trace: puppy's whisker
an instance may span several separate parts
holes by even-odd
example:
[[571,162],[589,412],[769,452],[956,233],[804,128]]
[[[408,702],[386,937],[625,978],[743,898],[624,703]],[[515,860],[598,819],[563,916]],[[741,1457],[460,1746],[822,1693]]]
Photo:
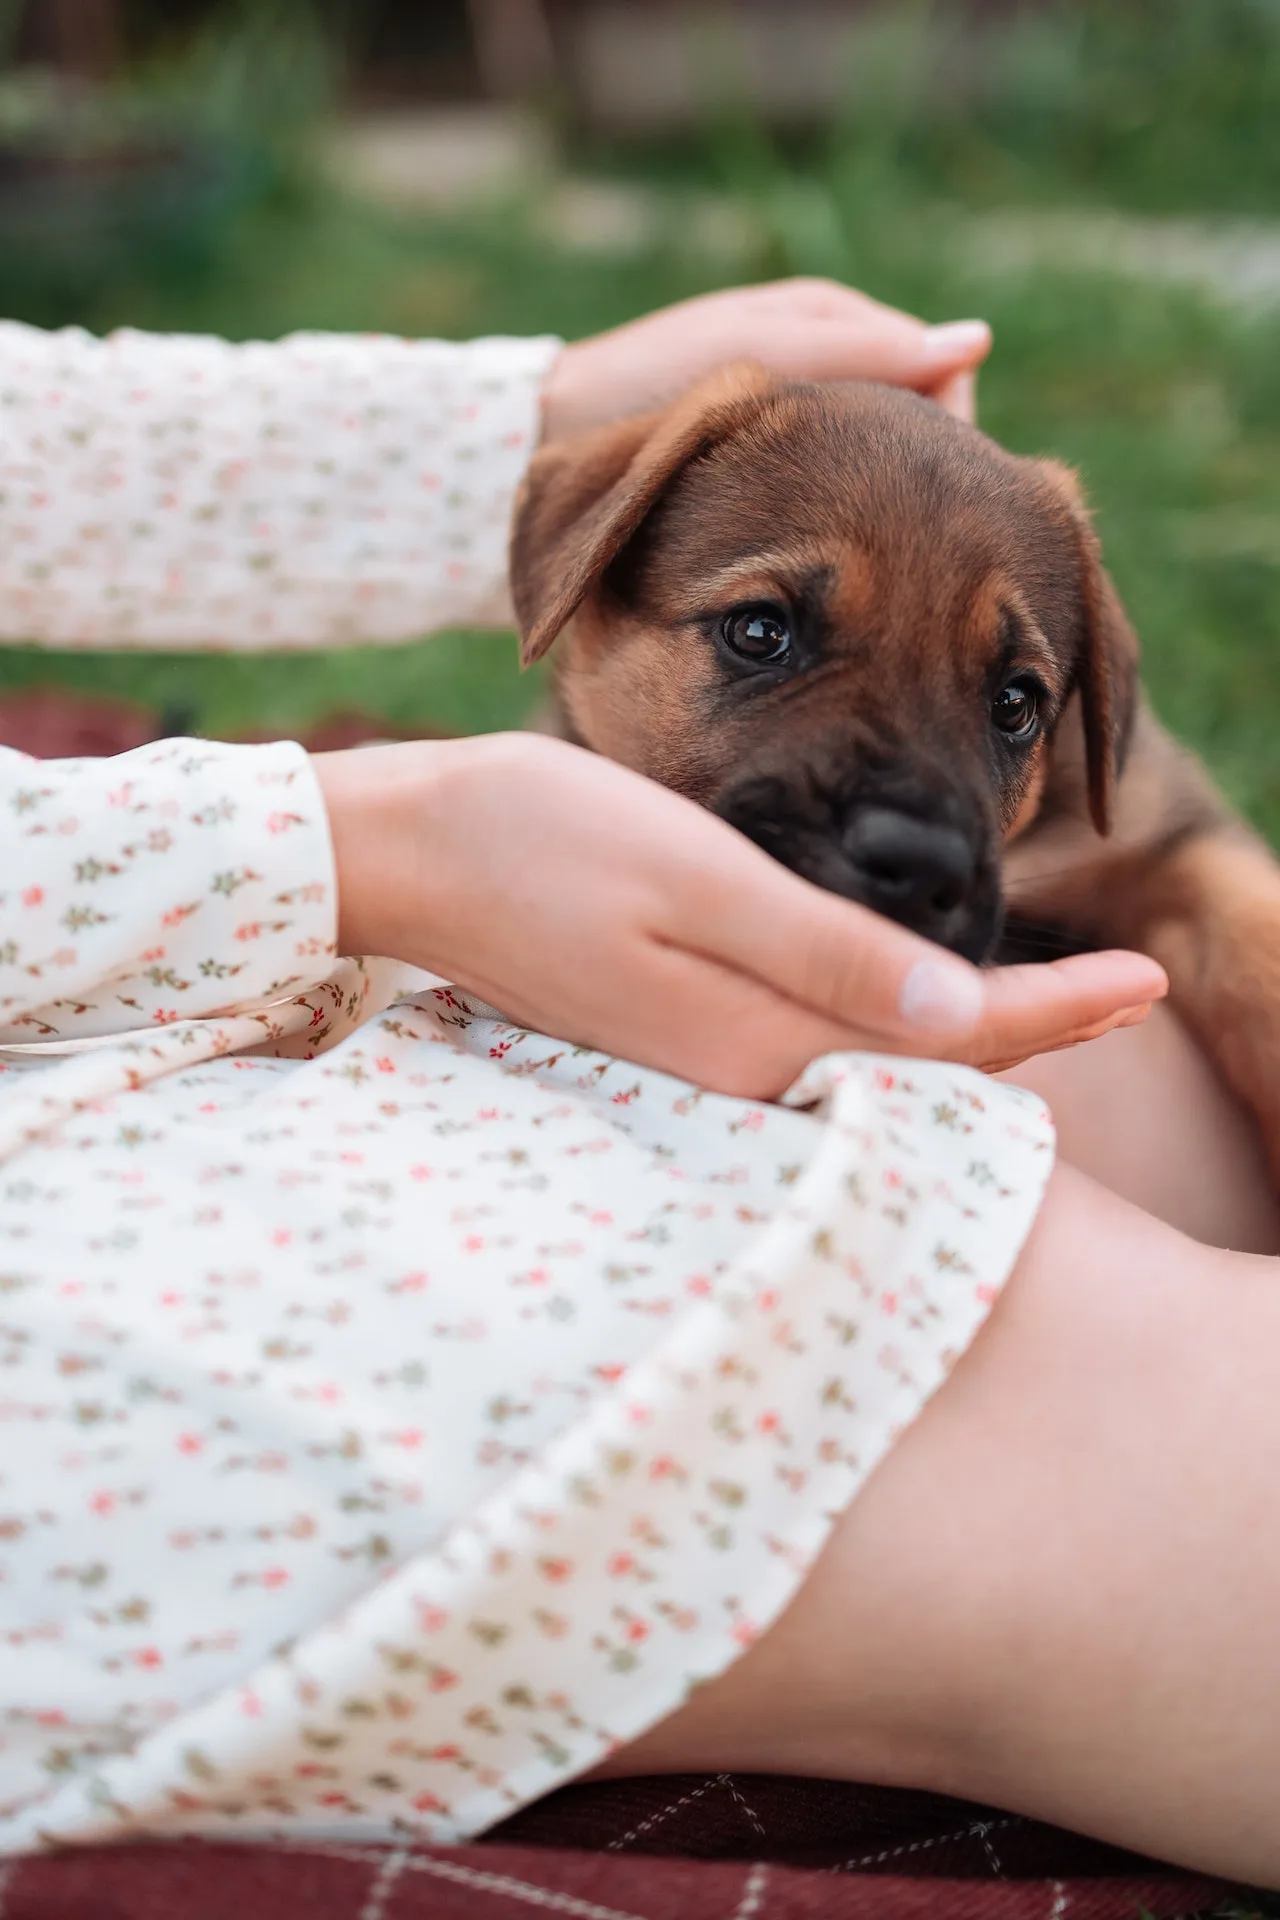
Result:
[[1034,946],[1061,953],[1064,947],[1064,942],[1068,937],[1063,928],[1035,928],[1016,922],[1007,929],[1007,937],[1020,946]]
[[1006,923],[1002,943],[1003,964],[1016,963],[1018,959],[1062,959],[1083,950],[1079,941],[1067,927],[1046,922],[1020,919],[1015,912]]
[[1095,882],[1097,878],[1098,868],[1097,863],[1083,860],[1059,868],[1047,869],[1038,869],[1032,874],[1011,877],[1006,876],[1003,883],[1006,897],[1012,900],[1018,893],[1041,888],[1049,884],[1078,876],[1088,876]]

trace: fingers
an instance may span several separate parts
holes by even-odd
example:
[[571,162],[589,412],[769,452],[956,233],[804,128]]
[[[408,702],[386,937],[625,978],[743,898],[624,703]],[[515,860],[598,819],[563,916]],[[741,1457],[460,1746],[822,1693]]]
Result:
[[[1020,1023],[1021,1045],[995,1023],[990,1036],[970,1046],[889,1035],[863,1022],[845,1026],[789,1001],[769,987],[701,956],[661,947],[648,958],[646,989],[631,1002],[640,1023],[629,1037],[628,1055],[720,1093],[751,1099],[776,1099],[814,1058],[831,1052],[868,1051],[958,1060],[992,1073],[1015,1067],[1034,1054],[1055,1051],[1099,1036],[1115,1027],[1140,1024],[1149,1014],[1149,1002],[1118,1008],[1074,1024],[1055,1025],[1053,1010],[1098,1005],[1106,978],[1117,992],[1141,979],[1156,998],[1163,983],[1160,970],[1136,955],[1087,956],[1109,962],[1105,969],[1088,965],[1083,971],[1097,976],[1089,982],[1073,981],[1076,962],[1064,963],[1065,985],[1061,974],[1044,983],[1030,979],[1015,983],[1018,997],[1043,994],[1047,1004],[1038,1017]],[[1027,976],[1049,973],[1045,967],[1009,970]],[[1003,969],[981,975],[982,981],[999,981]]]
[[973,1050],[965,1057],[990,1071],[1097,1036],[1115,1026],[1143,1018],[1151,1002],[1165,997],[1169,982],[1158,964],[1144,955],[1119,951],[1077,956],[1058,962],[992,969],[987,975],[984,1015],[973,1038]]
[[758,339],[744,324],[740,349],[785,376],[805,380],[867,379],[907,387],[938,396],[950,410],[966,417],[962,409],[973,404],[963,385],[957,390],[952,383],[971,374],[990,351],[991,332],[985,321],[964,321],[934,328],[882,310],[849,323],[826,317],[791,316],[789,325],[775,322],[766,340]]
[[981,1071],[993,1076],[1015,1070],[1031,1059],[1043,1059],[1047,1054],[1067,1051],[1088,1041],[1098,1039],[1115,1030],[1145,1024],[1152,1007],[1148,1004],[1126,1010],[1105,1020],[1090,1024],[1067,1035],[1040,1049],[1039,1054],[1027,1054],[991,1060],[985,1059],[979,1063]]
[[922,346],[924,361],[934,369],[934,379],[944,384],[951,380],[968,381],[971,394],[975,372],[987,358],[991,350],[993,336],[989,324],[979,318],[951,322],[927,328]]
[[843,901],[788,873],[754,848],[740,842],[731,861],[727,847],[713,872],[704,868],[681,902],[681,925],[669,936],[782,995],[845,1036],[861,1035],[860,1044],[977,1064],[1016,1061],[1075,1041],[1164,996],[1168,983],[1161,968],[1145,956],[1121,952],[1079,956],[1050,964],[980,970],[863,907]]
[[[966,319],[933,326],[836,282],[800,278],[753,290],[751,297],[732,293],[713,297],[725,301],[757,299],[775,327],[790,318],[799,335],[811,329],[811,348],[833,358],[834,371],[801,375],[810,378],[874,378],[913,386],[932,393],[950,410],[966,417],[963,392],[943,396],[938,390],[957,376],[974,373],[991,351],[992,333],[985,320]],[[827,343],[820,337],[827,327],[834,330]]]
[[[419,812],[449,821],[455,836],[461,818],[509,855],[513,812],[501,798],[539,796],[539,822],[532,843],[545,859],[548,844],[572,853],[562,875],[559,906],[548,921],[546,886],[522,900],[527,936],[517,957],[510,923],[495,942],[491,908],[474,915],[477,859],[462,861],[461,904],[433,916],[433,926],[471,933],[472,953],[421,950],[411,941],[381,947],[402,956],[484,991],[480,970],[495,976],[491,997],[522,1019],[731,1092],[760,1097],[782,1090],[812,1056],[837,1049],[883,1050],[995,1067],[1068,1045],[1137,1014],[1167,991],[1166,977],[1154,960],[1123,952],[1088,955],[1044,965],[982,970],[861,906],[840,899],[791,873],[727,824],[644,777],[559,742],[493,735],[488,741],[434,745],[431,790]],[[436,857],[432,885],[437,902],[449,893],[449,862]],[[565,956],[587,953],[595,964],[565,968]],[[522,908],[518,886],[507,904]]]
[[700,956],[660,947],[647,957],[645,991],[632,1002],[638,1023],[632,1036],[633,1056],[716,1092],[752,1099],[774,1099],[787,1089],[811,1060],[831,1052],[874,1049],[875,1038],[826,1020],[757,981]]
[[665,404],[715,368],[737,358],[755,359],[783,377],[807,381],[866,379],[907,387],[933,396],[960,418],[972,418],[972,393],[965,381],[989,354],[991,330],[982,320],[964,320],[933,327],[833,281],[797,279],[762,287],[730,289],[692,299],[563,349],[548,374],[542,394],[543,441],[549,442],[649,406]]
[[964,371],[952,375],[931,392],[929,397],[955,417],[971,425],[976,422],[976,374],[970,371]]
[[983,976],[966,962],[862,906],[842,900],[793,875],[736,835],[736,845],[724,844],[715,865],[690,874],[694,884],[681,896],[681,925],[670,936],[768,986],[841,1030],[876,1036],[881,1043],[899,1042],[917,1053],[939,1053],[958,1058],[977,1038],[988,1011]]
[[525,1026],[662,1071],[712,1091],[748,1099],[770,1099],[782,1094],[811,1060],[829,1052],[875,1047],[874,1038],[840,1028],[731,968],[656,940],[620,947],[596,972],[575,979],[575,990],[565,999],[564,969],[558,965],[543,977],[494,978],[490,969],[465,962],[452,968],[450,977]]

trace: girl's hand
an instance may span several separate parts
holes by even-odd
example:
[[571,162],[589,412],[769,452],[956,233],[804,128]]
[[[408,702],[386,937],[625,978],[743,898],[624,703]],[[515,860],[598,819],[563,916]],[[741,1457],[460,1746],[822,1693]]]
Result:
[[962,419],[973,420],[975,373],[990,351],[992,333],[984,321],[966,320],[933,327],[837,283],[814,279],[794,279],[773,284],[723,291],[686,301],[604,334],[567,346],[551,369],[543,393],[544,441],[549,441],[664,404],[718,366],[736,359],[751,359],[790,379],[813,381],[868,379],[911,388],[934,399]]
[[338,873],[341,952],[384,955],[417,965],[473,991],[525,1026],[670,1072],[718,1091],[756,1098],[779,1095],[813,1057],[835,1050],[860,1049],[946,1058],[995,1069],[1141,1019],[1168,987],[1159,965],[1134,953],[1097,954],[1044,965],[981,971],[866,909],[839,899],[794,876],[715,816],[631,771],[568,744],[532,735],[510,734],[447,742],[423,742],[315,756],[333,831]]

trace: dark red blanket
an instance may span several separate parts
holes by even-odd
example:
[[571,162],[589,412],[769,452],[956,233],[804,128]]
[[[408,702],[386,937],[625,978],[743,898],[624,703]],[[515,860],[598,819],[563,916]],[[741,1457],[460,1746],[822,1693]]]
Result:
[[[480,1843],[461,1848],[377,1847],[338,1843],[266,1848],[191,1843],[87,1850],[0,1866],[0,1920],[384,1920],[516,1920],[519,1914],[567,1916],[569,1920],[1143,1920],[1178,1920],[1209,1913],[1280,1915],[1280,1901],[1240,1893],[1030,1821],[934,1796],[784,1778],[721,1775],[642,1780],[567,1788],[515,1817]],[[146,712],[51,692],[0,698],[0,742],[46,757],[120,752],[154,738],[161,728]],[[340,716],[310,738],[315,747],[346,745],[386,729],[355,716]]]
[[330,1920],[516,1920],[541,1913],[587,1920],[1136,1920],[1170,1920],[1220,1911],[1263,1913],[1262,1901],[1223,1906],[1226,1889],[1010,1816],[935,1798],[798,1780],[719,1775],[568,1788],[518,1816],[482,1843],[459,1848],[377,1847],[335,1842],[272,1848],[187,1844],[91,1850],[14,1864],[0,1900],[4,1920]]

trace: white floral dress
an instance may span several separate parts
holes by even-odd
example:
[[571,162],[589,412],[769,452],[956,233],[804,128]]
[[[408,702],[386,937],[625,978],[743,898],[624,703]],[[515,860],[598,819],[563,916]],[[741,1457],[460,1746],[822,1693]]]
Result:
[[[1033,1220],[1053,1156],[1041,1104],[963,1069],[854,1055],[816,1061],[785,1106],[734,1101],[510,1025],[460,992],[383,962],[335,960],[334,875],[325,815],[308,758],[296,747],[167,742],[106,762],[38,763],[0,752],[0,1850],[126,1834],[467,1836],[587,1767],[676,1708],[690,1687],[721,1671],[786,1607],[840,1512],[976,1333]],[[296,341],[269,346],[38,334],[0,327],[0,622],[6,635],[72,644],[373,641],[502,610],[504,526],[553,342]]]

